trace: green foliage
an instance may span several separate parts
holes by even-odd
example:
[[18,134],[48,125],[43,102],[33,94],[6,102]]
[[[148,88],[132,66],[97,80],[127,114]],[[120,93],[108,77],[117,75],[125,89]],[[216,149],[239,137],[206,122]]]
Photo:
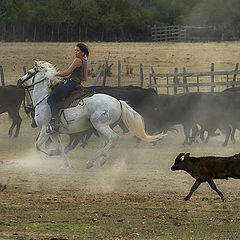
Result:
[[[149,39],[151,25],[155,24],[166,25],[174,25],[181,24],[202,26],[207,25],[214,26],[222,31],[226,32],[230,39],[239,39],[240,33],[240,19],[239,14],[240,8],[240,4],[239,0],[204,0],[200,1],[196,0],[50,0],[0,0],[0,34],[3,41],[16,40],[22,40],[23,37],[31,40],[46,41],[52,40],[53,41],[85,40],[120,41],[138,40],[143,41]],[[35,31],[33,40],[33,31]]]

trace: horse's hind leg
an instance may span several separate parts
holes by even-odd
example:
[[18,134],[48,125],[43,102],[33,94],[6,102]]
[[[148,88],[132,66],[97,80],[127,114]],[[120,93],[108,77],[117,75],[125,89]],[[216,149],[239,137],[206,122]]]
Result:
[[94,128],[107,140],[105,143],[104,148],[96,154],[95,158],[91,160],[89,160],[86,167],[90,169],[93,165],[94,167],[94,163],[98,158],[102,158],[100,160],[100,165],[102,166],[106,161],[106,154],[115,143],[117,140],[119,136],[111,129],[109,125],[103,125],[95,124],[93,123]]

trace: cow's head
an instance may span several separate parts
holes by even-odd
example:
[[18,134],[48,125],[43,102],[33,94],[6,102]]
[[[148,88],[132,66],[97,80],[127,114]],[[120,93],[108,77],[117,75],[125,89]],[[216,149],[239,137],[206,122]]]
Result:
[[176,157],[175,162],[171,168],[172,171],[181,170],[185,170],[185,165],[189,158],[190,154],[191,153],[181,153]]

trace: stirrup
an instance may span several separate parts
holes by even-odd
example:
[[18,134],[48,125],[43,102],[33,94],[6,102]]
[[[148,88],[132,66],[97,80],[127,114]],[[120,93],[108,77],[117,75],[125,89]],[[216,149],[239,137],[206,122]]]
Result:
[[46,131],[46,133],[50,133],[49,134],[53,133],[58,132],[59,128],[59,124],[57,120],[55,119],[51,119],[49,123],[48,124]]

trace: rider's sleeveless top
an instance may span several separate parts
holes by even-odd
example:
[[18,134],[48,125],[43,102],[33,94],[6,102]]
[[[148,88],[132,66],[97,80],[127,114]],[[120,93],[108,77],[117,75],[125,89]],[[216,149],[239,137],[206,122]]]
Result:
[[73,72],[70,74],[69,79],[70,79],[77,82],[81,83],[82,81],[86,80],[87,63],[87,60],[83,58],[81,58],[82,62],[82,65],[79,67],[75,68]]

